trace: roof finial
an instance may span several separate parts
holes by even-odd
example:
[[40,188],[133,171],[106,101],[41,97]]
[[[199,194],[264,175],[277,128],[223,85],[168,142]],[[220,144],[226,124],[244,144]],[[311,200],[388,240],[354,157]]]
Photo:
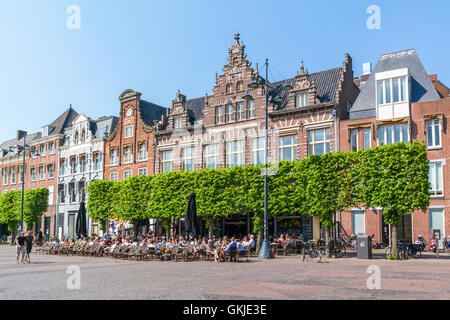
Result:
[[300,68],[301,74],[304,74],[305,72],[303,59],[301,60],[301,64]]
[[238,43],[239,44],[240,37],[240,33],[238,32],[236,32],[234,36],[234,38],[237,44]]

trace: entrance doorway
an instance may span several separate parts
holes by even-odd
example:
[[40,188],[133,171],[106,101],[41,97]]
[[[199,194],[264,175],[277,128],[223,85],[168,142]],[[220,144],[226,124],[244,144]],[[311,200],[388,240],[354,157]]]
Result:
[[68,232],[67,232],[69,240],[70,239],[74,239],[75,237],[75,216],[77,216],[73,213],[68,215]]

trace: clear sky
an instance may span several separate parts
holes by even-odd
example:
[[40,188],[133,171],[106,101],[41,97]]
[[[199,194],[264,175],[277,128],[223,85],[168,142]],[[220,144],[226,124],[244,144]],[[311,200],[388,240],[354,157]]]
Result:
[[[71,104],[79,112],[95,118],[105,115],[118,115],[119,109],[118,97],[123,90],[130,88],[142,92],[144,99],[168,107],[178,88],[189,98],[195,98],[211,92],[216,72],[221,72],[236,30],[240,32],[250,61],[262,64],[267,56],[270,60],[273,80],[295,75],[302,58],[310,73],[340,66],[347,52],[353,57],[355,76],[359,76],[364,62],[371,61],[374,65],[381,54],[412,48],[416,49],[429,74],[436,73],[443,83],[450,85],[449,53],[450,49],[450,0],[411,1],[357,0],[336,1],[317,0],[313,1],[293,0],[239,0],[160,0],[0,0],[0,38],[2,42],[0,53],[0,117],[1,123],[0,142],[15,137],[17,128],[33,132],[50,123]],[[370,5],[378,5],[381,10],[381,30],[368,30],[366,22],[370,15],[365,12]],[[71,5],[79,5],[81,21],[80,29],[69,30],[67,8]]]

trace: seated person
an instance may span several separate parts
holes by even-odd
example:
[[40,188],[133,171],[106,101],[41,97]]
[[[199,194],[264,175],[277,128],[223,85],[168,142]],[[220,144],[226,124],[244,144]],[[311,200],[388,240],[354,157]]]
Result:
[[230,242],[228,244],[225,250],[224,250],[226,254],[229,254],[229,251],[231,247],[236,247],[237,249],[237,244],[234,237],[232,237]]
[[251,235],[250,238],[248,245],[251,247],[249,248],[255,248],[256,243],[255,245],[254,235]]

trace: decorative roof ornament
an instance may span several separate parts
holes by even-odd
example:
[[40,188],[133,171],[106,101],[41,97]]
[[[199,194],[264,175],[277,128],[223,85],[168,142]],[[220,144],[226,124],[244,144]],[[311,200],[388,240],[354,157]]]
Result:
[[240,33],[238,32],[236,32],[234,36],[235,42],[235,44],[239,45],[240,44],[239,39],[240,41]]
[[218,73],[216,73],[215,76],[215,84],[214,84],[216,87],[220,85],[218,75]]

